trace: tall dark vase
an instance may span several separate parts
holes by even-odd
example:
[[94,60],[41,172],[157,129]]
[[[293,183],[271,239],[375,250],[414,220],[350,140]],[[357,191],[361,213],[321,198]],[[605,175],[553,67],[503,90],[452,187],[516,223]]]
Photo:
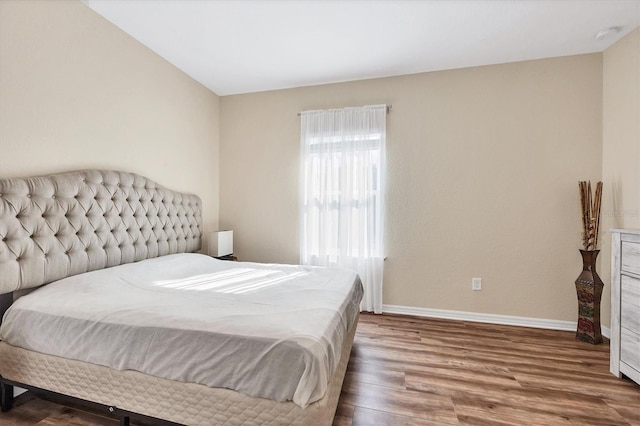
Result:
[[600,320],[600,304],[604,285],[596,271],[596,260],[600,250],[592,250],[590,251],[580,250],[583,262],[583,271],[575,282],[578,301],[578,322],[577,326],[576,339],[595,344],[603,343]]

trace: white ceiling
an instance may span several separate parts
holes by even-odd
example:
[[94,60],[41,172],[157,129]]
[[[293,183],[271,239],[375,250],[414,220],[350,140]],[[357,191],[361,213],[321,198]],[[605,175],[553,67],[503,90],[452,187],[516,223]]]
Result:
[[[483,65],[596,52],[603,50],[640,25],[640,0],[446,0],[328,1],[258,0],[248,1],[180,0],[83,0],[88,6],[217,94],[227,95]],[[596,31],[621,25],[622,31],[600,41],[594,37]]]

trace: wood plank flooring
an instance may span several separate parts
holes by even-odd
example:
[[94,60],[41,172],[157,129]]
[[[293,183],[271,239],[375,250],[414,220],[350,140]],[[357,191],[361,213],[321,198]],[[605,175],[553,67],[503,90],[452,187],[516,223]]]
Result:
[[362,315],[343,388],[335,425],[449,425],[640,425],[640,387],[627,380],[618,379],[609,372],[609,342],[596,346],[574,340],[575,333],[457,321],[385,315],[381,316]]
[[[404,316],[362,314],[359,325],[333,426],[352,425],[585,425],[640,426],[640,387],[631,381],[614,377],[609,371],[609,342],[596,346],[574,340],[574,332],[566,332]],[[24,396],[9,413],[0,413],[0,425],[115,425],[117,421],[75,408]]]

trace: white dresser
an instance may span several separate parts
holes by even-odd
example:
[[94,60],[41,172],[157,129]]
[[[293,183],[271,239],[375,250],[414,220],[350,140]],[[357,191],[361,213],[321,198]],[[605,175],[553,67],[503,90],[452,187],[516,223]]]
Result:
[[611,260],[611,327],[610,350],[610,369],[613,374],[619,377],[623,374],[640,385],[640,230],[629,230],[613,229],[612,233]]

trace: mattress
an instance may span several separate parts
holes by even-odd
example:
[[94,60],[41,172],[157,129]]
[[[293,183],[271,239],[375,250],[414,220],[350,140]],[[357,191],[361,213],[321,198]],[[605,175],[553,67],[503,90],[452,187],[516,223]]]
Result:
[[9,345],[40,353],[102,366],[121,371],[134,371],[169,380],[234,390],[246,395],[280,401],[291,401],[303,408],[323,397],[337,368],[348,331],[355,326],[363,289],[356,274],[347,270],[281,265],[270,265],[221,261],[199,254],[177,254],[77,275],[50,284],[16,301],[5,315],[0,332],[0,338]]
[[38,353],[19,348],[0,342],[0,370],[5,378],[56,392],[115,407],[116,414],[121,409],[192,426],[229,425],[332,425],[356,329],[355,323],[344,342],[340,361],[324,396],[304,409],[292,402],[279,402],[267,399],[251,397],[228,389],[212,388],[199,384],[178,382],[146,375],[135,371],[118,371],[101,366]]

